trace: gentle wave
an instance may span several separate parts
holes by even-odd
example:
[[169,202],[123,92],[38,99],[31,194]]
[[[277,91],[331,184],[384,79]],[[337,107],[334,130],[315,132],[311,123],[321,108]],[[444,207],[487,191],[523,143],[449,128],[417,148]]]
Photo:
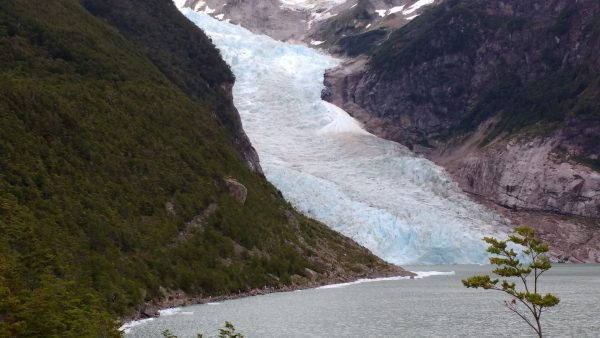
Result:
[[131,332],[131,330],[135,327],[145,324],[151,321],[155,320],[155,318],[148,318],[146,319],[139,320],[128,322],[121,326],[118,330],[126,334]]
[[177,308],[171,308],[163,309],[159,310],[159,315],[162,316],[171,316],[179,313],[183,310],[179,307],[175,307]]
[[434,276],[448,276],[455,275],[455,271],[439,272],[441,271],[410,271],[417,274],[417,276],[415,278],[421,279],[422,278]]
[[418,276],[408,276],[388,277],[382,278],[360,279],[352,282],[333,284],[323,286],[316,288],[317,290],[326,289],[342,288],[348,286],[367,283],[387,281],[396,281],[410,279],[420,279],[428,277],[437,276],[444,276],[453,275],[456,273],[453,271],[446,272],[434,271],[417,271],[413,272]]

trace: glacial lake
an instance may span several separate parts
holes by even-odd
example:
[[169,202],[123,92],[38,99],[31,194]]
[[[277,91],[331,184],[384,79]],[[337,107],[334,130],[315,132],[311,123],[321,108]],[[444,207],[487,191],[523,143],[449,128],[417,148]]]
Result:
[[[258,337],[534,337],[533,331],[519,318],[504,307],[503,300],[509,299],[499,292],[465,289],[460,280],[472,275],[488,273],[491,267],[474,265],[446,265],[442,266],[406,266],[410,271],[436,271],[446,273],[418,279],[379,281],[314,289],[252,297],[211,304],[198,305],[165,311],[162,317],[143,322],[129,329],[125,336],[131,338],[162,337],[161,331],[167,329],[181,337],[195,337],[198,332],[215,337],[225,321],[233,322],[237,330],[249,338]],[[557,264],[541,278],[541,291],[554,293],[562,299],[559,306],[544,313],[542,319],[546,337],[600,337],[600,265],[569,265]]]

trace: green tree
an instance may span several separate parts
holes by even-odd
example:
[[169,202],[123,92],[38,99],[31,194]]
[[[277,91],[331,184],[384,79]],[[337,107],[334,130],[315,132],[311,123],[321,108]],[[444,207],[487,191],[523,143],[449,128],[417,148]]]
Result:
[[[490,258],[490,264],[497,266],[492,272],[499,276],[512,279],[503,279],[499,285],[499,279],[491,279],[489,275],[474,276],[461,281],[466,288],[481,288],[487,290],[497,290],[512,296],[512,300],[504,302],[505,306],[520,317],[536,332],[539,337],[543,337],[540,319],[542,314],[549,308],[559,304],[559,298],[552,294],[542,294],[538,292],[538,282],[541,275],[551,268],[551,263],[545,254],[548,250],[548,246],[535,236],[535,230],[524,225],[516,228],[505,242],[494,238],[487,237],[482,240],[489,244],[487,252],[496,256]],[[528,261],[527,265],[521,263],[520,254],[512,248],[513,244],[522,247],[522,253]],[[517,289],[516,283],[511,280],[516,280],[522,282],[522,289]]]
[[233,325],[230,322],[226,321],[224,327],[219,330],[219,338],[243,338],[245,337],[241,334],[236,332],[236,330]]
[[[244,336],[240,333],[236,332],[236,330],[233,324],[227,321],[226,321],[223,328],[219,329],[219,333],[218,338],[244,338]],[[162,332],[163,337],[166,338],[178,338],[178,336],[174,334],[169,330],[167,329]],[[204,338],[204,335],[202,333],[198,333],[197,336],[199,338]]]

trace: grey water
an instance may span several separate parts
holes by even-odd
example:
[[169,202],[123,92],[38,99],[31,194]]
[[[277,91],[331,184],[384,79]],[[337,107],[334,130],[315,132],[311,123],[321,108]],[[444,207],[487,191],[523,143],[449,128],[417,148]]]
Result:
[[[198,332],[215,337],[225,321],[231,321],[238,331],[250,338],[255,337],[535,337],[534,332],[519,318],[504,307],[503,300],[510,299],[499,292],[467,289],[462,286],[461,280],[472,275],[489,273],[490,266],[464,265],[447,265],[443,266],[407,266],[410,271],[454,271],[453,275],[432,276],[421,279],[371,282],[337,287],[266,295],[233,300],[211,305],[198,305],[167,311],[170,315],[147,321],[129,329],[126,338],[162,337],[161,332],[167,329],[180,337],[196,337]],[[546,337],[600,337],[600,265],[561,265],[555,266],[540,278],[542,292],[551,292],[561,297],[561,304],[543,314],[542,321]]]

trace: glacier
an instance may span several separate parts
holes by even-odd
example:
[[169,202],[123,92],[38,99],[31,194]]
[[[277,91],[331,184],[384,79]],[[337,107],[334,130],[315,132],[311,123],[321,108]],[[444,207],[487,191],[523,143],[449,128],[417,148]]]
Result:
[[321,100],[324,71],[339,64],[340,60],[305,46],[280,42],[263,35],[257,35],[239,26],[220,21],[189,9],[181,8],[182,13],[208,34],[234,72],[236,81],[233,91],[234,102],[241,115],[243,127],[259,154],[266,178],[301,212],[352,238],[383,259],[396,264],[458,264],[486,262],[485,244],[480,240],[485,235],[502,236],[506,225],[502,217],[471,201],[438,165],[414,154],[402,145],[376,137],[364,130],[358,122],[341,109]]

